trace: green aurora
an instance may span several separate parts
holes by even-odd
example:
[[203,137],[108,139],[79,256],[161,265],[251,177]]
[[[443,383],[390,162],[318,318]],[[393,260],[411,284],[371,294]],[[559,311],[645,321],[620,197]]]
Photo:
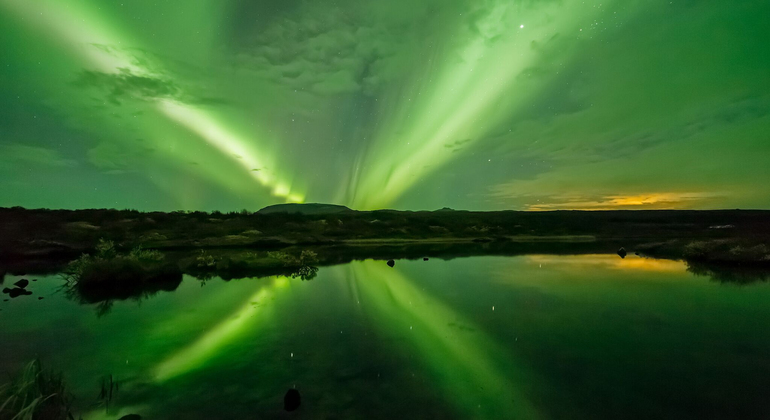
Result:
[[770,208],[770,25],[770,3],[765,1],[687,0],[528,0],[254,1],[0,0],[0,206],[67,208],[136,208],[142,210],[251,210],[279,202],[330,202],[358,208],[436,209],[445,206],[475,210],[516,209]]

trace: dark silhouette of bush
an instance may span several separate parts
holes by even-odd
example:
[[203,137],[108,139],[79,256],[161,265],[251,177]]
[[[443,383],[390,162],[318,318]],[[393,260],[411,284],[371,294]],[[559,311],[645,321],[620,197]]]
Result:
[[113,300],[123,300],[131,298],[140,299],[161,291],[174,291],[182,281],[182,273],[176,264],[166,263],[162,254],[157,251],[136,248],[127,254],[118,253],[111,241],[100,240],[93,255],[86,254],[69,264],[65,272],[65,278],[68,284],[70,293],[84,303],[94,303]]

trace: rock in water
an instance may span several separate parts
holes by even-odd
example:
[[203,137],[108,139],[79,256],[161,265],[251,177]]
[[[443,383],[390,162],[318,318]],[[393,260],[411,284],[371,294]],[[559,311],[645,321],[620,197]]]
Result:
[[627,256],[627,252],[622,246],[617,252],[617,253],[621,258],[625,258]]
[[427,261],[430,259],[428,257],[424,257],[423,260],[423,261]]
[[10,289],[6,287],[7,288],[3,288],[2,292],[5,294],[6,294],[10,293],[11,289]]
[[124,416],[117,420],[140,420],[143,418],[139,415],[135,414],[130,414]]
[[29,283],[30,282],[26,279],[22,279],[14,283],[14,285],[20,288],[26,288],[26,287]]
[[395,261],[391,259],[387,261],[387,265],[390,267],[394,267],[395,263]]
[[293,411],[300,407],[301,401],[300,393],[295,389],[289,389],[286,394],[284,398],[284,407],[286,411]]

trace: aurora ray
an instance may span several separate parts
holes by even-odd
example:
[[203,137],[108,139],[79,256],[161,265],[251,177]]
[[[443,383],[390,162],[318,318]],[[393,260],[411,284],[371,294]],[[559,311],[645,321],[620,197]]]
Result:
[[761,17],[770,13],[768,2],[753,0],[736,5],[716,2],[433,0],[274,2],[235,0],[101,2],[96,0],[42,1],[0,0],[0,110],[0,206],[137,208],[144,210],[251,210],[278,202],[328,202],[358,208],[434,209],[444,207],[472,209],[599,209],[762,208],[768,205],[766,132],[770,126],[770,55],[763,46],[770,41],[770,31]]
[[[35,13],[43,5],[14,0],[4,0],[4,4],[21,15],[35,22],[38,27],[46,29],[73,53],[78,55],[85,63],[98,71],[108,75],[130,74],[134,77],[143,77],[154,78],[159,76],[161,65],[157,63],[147,64],[131,56],[121,45],[128,43],[125,37],[112,35],[104,26],[100,26],[98,13],[85,7],[80,9],[75,2],[64,4],[54,1],[47,2],[44,6],[46,13]],[[266,166],[266,162],[260,159],[257,153],[251,150],[246,141],[234,135],[202,110],[178,100],[160,99],[155,102],[156,109],[175,122],[184,126],[223,154],[242,167],[249,176],[272,191],[272,195],[290,202],[303,202],[303,196],[290,190],[286,183],[273,179],[264,172],[251,172],[252,168],[260,168]]]
[[[580,0],[546,5],[533,10],[512,2],[497,1],[476,23],[477,31],[459,52],[449,51],[450,55],[458,54],[457,59],[444,58],[440,61],[447,64],[420,76],[422,80],[429,79],[428,83],[418,83],[405,95],[400,93],[397,105],[408,110],[387,124],[376,140],[375,151],[370,154],[366,170],[355,194],[355,207],[366,209],[375,209],[388,206],[400,195],[433,171],[439,170],[456,156],[446,145],[460,141],[469,146],[489,135],[492,130],[499,129],[500,120],[514,113],[537,92],[516,85],[516,80],[527,68],[536,67],[538,61],[542,59],[549,40],[557,29],[575,33],[582,22],[591,21],[591,16],[602,8],[590,7]],[[527,22],[526,29],[521,25],[515,22]],[[384,153],[395,148],[398,152]],[[501,113],[501,107],[509,112]],[[382,159],[383,155],[393,158]]]

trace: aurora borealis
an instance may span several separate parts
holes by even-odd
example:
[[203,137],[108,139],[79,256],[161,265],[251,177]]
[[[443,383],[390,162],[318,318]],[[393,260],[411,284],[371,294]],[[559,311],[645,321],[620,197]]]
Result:
[[524,209],[770,208],[770,33],[770,5],[767,1],[557,0],[281,1],[0,0],[0,206],[67,208],[109,207],[148,210],[251,210],[281,202],[328,202],[358,208],[436,209],[444,206],[475,210]]

